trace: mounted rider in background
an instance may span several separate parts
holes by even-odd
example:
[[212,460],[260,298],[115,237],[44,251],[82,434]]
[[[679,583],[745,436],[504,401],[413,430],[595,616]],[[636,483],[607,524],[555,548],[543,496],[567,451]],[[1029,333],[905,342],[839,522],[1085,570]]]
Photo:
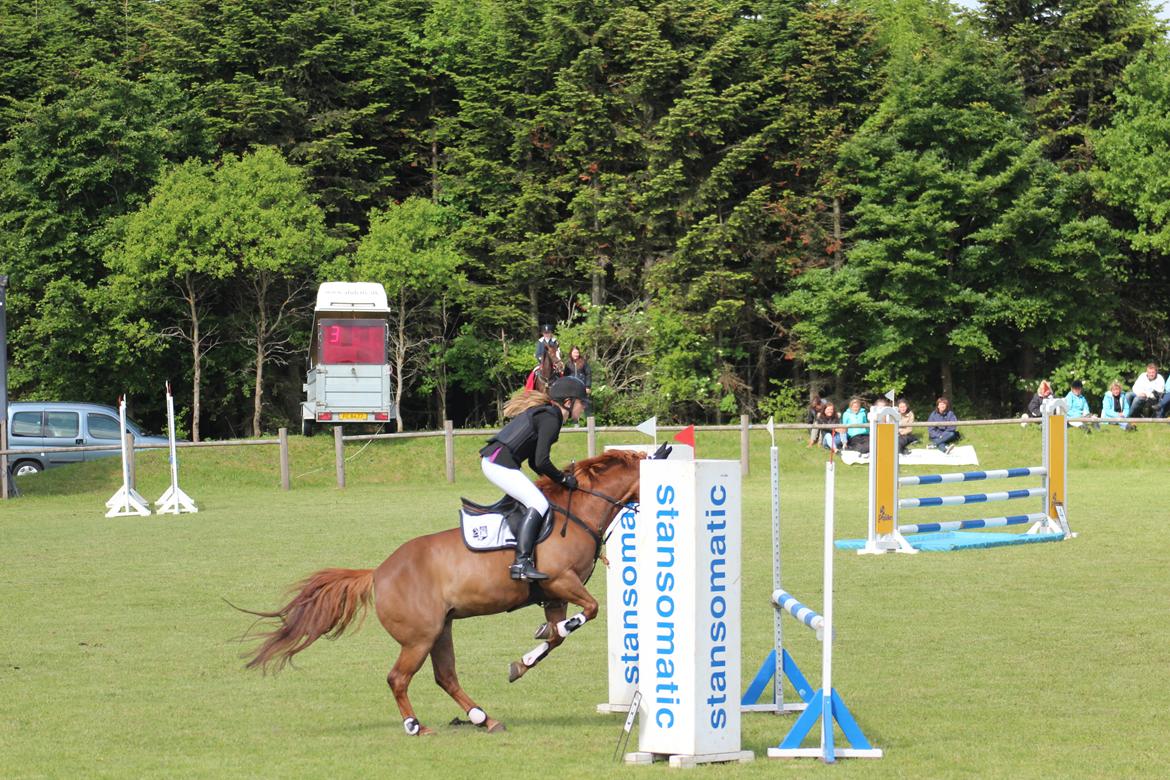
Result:
[[526,460],[532,470],[571,490],[578,488],[574,474],[556,468],[550,460],[551,445],[557,440],[565,419],[578,420],[584,409],[587,399],[584,383],[573,377],[564,377],[553,383],[547,394],[530,390],[522,390],[516,393],[504,407],[504,416],[513,418],[480,450],[482,470],[486,478],[505,493],[523,504],[527,509],[518,529],[515,561],[510,568],[511,578],[521,580],[545,580],[548,576],[536,569],[533,557],[536,537],[549,507],[548,499],[521,471],[520,464]]

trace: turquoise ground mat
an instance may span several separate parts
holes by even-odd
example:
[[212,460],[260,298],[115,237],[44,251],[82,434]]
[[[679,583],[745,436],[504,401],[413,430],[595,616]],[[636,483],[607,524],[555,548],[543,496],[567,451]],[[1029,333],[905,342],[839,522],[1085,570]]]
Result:
[[[945,552],[968,549],[980,549],[1003,546],[1059,541],[1065,538],[1062,533],[1033,534],[1019,533],[952,532],[937,532],[906,535],[906,539],[915,549],[931,552]],[[837,549],[852,550],[862,549],[865,545],[866,539],[836,540],[835,545]]]

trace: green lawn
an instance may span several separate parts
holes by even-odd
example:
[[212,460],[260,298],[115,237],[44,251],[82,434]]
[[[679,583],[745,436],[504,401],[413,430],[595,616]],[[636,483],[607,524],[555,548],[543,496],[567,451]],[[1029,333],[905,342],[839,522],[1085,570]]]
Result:
[[[441,439],[349,446],[349,488],[334,488],[331,439],[293,440],[293,491],[280,491],[275,447],[187,451],[182,458],[182,486],[201,506],[197,516],[104,519],[104,504],[120,480],[116,458],[23,478],[24,497],[0,506],[0,776],[394,777],[416,775],[452,777],[596,777],[615,772],[631,777],[669,770],[617,766],[611,761],[622,718],[593,711],[605,697],[605,623],[589,624],[516,685],[506,683],[507,663],[533,646],[532,632],[543,616],[535,609],[457,624],[456,643],[463,686],[510,730],[498,736],[444,725],[460,713],[423,668],[410,691],[421,718],[440,732],[428,740],[406,737],[384,679],[398,648],[372,617],[359,633],[306,650],[294,668],[272,678],[243,670],[239,638],[250,622],[224,601],[255,608],[276,606],[286,585],[321,567],[374,567],[404,539],[453,525],[459,494],[483,500],[495,498],[474,461],[478,440],[458,439],[457,484],[444,481]],[[1170,548],[1165,475],[1170,462],[1164,429],[1144,425],[1138,432],[1071,433],[1069,518],[1081,537],[1069,542],[956,553],[872,558],[837,552],[835,682],[870,739],[888,753],[882,761],[844,761],[832,772],[897,777],[1148,777],[1161,775],[1170,756],[1170,730],[1162,714],[1170,702]],[[805,449],[796,433],[784,433],[781,451],[785,586],[815,608],[820,603],[822,451]],[[752,471],[745,484],[744,681],[769,650],[771,570],[767,437],[753,432]],[[776,763],[761,756],[787,732],[790,718],[745,714],[743,744],[759,756],[752,765],[698,768],[704,776],[761,777],[826,770],[814,761]],[[986,468],[1039,464],[1039,432],[1014,426],[967,430]],[[838,537],[863,535],[866,471],[842,466],[838,475]],[[789,620],[790,648],[815,686],[819,678],[819,648],[813,637]],[[140,456],[139,492],[156,499],[168,481],[165,456],[156,452]],[[738,433],[699,434],[701,456],[738,458]],[[584,457],[585,437],[565,435],[556,455]],[[914,515],[925,519],[979,516],[977,508]],[[604,576],[591,585],[604,604]]]

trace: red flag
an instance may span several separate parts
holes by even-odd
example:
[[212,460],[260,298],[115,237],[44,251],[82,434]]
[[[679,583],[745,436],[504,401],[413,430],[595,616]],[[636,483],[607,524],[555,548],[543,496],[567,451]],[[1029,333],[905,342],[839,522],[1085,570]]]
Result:
[[695,426],[692,424],[677,433],[673,438],[678,442],[689,445],[693,450],[695,447]]

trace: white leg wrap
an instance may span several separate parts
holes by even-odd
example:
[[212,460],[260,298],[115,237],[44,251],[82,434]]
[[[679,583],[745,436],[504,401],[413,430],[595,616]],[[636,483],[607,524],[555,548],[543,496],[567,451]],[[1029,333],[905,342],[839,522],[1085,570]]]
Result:
[[477,725],[482,725],[487,719],[486,713],[478,707],[472,707],[467,713],[468,716],[472,724]]
[[407,735],[413,736],[418,734],[421,727],[419,721],[413,717],[407,717],[403,723],[404,729]]
[[532,666],[542,658],[549,652],[549,646],[548,642],[543,642],[526,654],[521,659],[525,666]]
[[586,623],[587,619],[584,613],[578,613],[577,615],[562,621],[557,624],[557,630],[559,635],[563,638],[567,636],[578,628]]

